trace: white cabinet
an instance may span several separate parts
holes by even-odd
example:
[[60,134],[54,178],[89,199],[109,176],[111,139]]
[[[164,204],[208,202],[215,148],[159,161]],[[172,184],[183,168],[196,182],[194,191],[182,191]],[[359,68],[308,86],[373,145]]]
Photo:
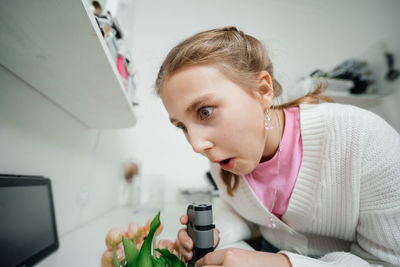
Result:
[[0,5],[0,64],[12,72],[74,117],[91,128],[124,128],[133,126],[136,121],[131,103],[103,37],[91,12],[86,3],[81,1],[49,0],[28,1],[24,0],[1,0]]

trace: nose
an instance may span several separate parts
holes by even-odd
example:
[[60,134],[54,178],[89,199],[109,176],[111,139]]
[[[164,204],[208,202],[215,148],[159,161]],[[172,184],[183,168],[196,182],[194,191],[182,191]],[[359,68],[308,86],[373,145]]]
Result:
[[202,154],[213,147],[213,143],[208,135],[203,131],[197,131],[193,130],[187,135],[189,143],[190,143],[194,152]]

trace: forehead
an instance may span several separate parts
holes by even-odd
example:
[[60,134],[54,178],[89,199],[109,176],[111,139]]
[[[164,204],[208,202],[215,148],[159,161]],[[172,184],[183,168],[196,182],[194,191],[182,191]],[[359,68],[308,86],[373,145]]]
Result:
[[182,92],[188,90],[193,91],[197,89],[203,88],[207,85],[221,79],[226,79],[223,75],[216,67],[205,65],[194,65],[196,66],[191,66],[180,69],[171,75],[164,83],[161,93],[167,91],[168,93],[173,89],[177,89]]
[[201,98],[205,95],[218,94],[220,90],[217,90],[226,79],[216,68],[209,66],[192,66],[182,69],[175,73],[164,82],[160,95],[163,102],[169,113],[174,106],[183,106],[181,104],[188,104],[198,98]]
[[[213,104],[226,105],[230,103],[237,106],[238,103],[242,103],[247,98],[254,100],[253,95],[229,79],[217,68],[212,66],[197,65],[182,69],[175,73],[165,81],[161,91],[160,96],[166,109],[169,114],[171,119],[180,120],[184,120],[186,115],[190,114],[190,112],[198,108],[203,104]],[[207,102],[213,100],[214,103]]]

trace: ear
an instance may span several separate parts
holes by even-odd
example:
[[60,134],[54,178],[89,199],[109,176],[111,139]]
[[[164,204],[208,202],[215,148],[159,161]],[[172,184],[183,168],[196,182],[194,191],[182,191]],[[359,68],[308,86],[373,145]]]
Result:
[[272,79],[270,75],[267,71],[261,71],[258,76],[257,79],[258,89],[256,90],[256,94],[259,99],[261,104],[262,104],[263,108],[272,106],[272,101],[274,96],[274,92],[272,83]]

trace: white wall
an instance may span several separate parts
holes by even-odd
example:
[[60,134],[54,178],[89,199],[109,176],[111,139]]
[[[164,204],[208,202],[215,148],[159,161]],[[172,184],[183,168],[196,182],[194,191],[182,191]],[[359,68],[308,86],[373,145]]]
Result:
[[[121,19],[132,25],[127,27],[132,37],[131,49],[138,74],[139,118],[135,134],[136,157],[141,159],[145,173],[154,172],[163,173],[168,181],[168,199],[172,199],[177,188],[182,187],[204,185],[203,173],[208,169],[207,160],[193,153],[182,134],[171,126],[160,101],[152,92],[159,66],[169,50],[180,41],[197,32],[215,27],[233,25],[263,41],[267,46],[274,63],[277,77],[290,97],[296,96],[297,92],[291,92],[290,89],[296,79],[309,73],[317,68],[329,70],[350,57],[361,55],[381,40],[385,41],[390,51],[394,52],[397,59],[397,68],[400,68],[400,40],[398,28],[400,24],[400,0],[357,0],[353,1],[303,0],[299,1],[255,0],[246,1],[236,0],[170,0],[166,1],[146,0],[135,0],[132,10],[126,9],[120,13]],[[393,89],[397,92],[373,110],[381,115],[400,131],[399,111],[400,86],[398,81],[395,85],[385,84],[386,89]]]
[[50,178],[52,182],[59,236],[62,236],[84,223],[108,211],[119,203],[117,194],[120,187],[124,182],[122,174],[124,165],[131,155],[134,149],[130,136],[134,128],[123,130],[98,130],[90,129],[74,118],[22,80],[0,65],[0,148],[1,152],[0,161],[0,173],[13,174],[40,175]]

